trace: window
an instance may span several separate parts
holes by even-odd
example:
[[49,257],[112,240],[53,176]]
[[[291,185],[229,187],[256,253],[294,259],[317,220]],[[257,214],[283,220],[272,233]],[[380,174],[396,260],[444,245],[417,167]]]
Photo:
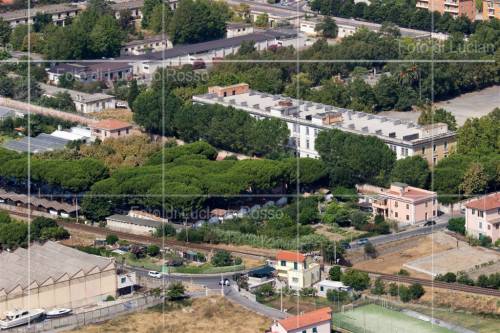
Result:
[[428,202],[425,202],[425,206],[427,209],[428,206]]
[[409,208],[409,204],[406,204],[406,208],[408,211]]
[[312,330],[313,333],[317,333],[318,332],[316,327],[313,327]]
[[475,215],[475,209],[472,209],[471,214],[474,215]]
[[488,231],[489,230],[491,230],[491,226],[489,223],[487,226]]
[[484,216],[484,212],[483,211],[479,211],[478,209],[478,215],[479,217],[483,217]]
[[306,136],[307,135],[309,135],[309,127],[305,127]]
[[437,158],[435,156],[433,159],[433,164],[434,166],[437,162]]
[[306,148],[309,149],[310,147],[310,142],[308,138],[306,141]]
[[436,216],[436,212],[437,211],[433,210],[433,216]]
[[433,146],[433,150],[435,153],[437,146],[435,143]]
[[482,222],[479,222],[479,229],[482,229]]
[[303,330],[302,333],[307,333],[307,331],[305,330]]
[[406,215],[406,220],[409,221],[409,215]]
[[395,212],[395,216],[397,219],[398,216],[398,212]]
[[226,97],[227,97],[227,92],[224,92],[223,96]]
[[293,284],[294,283],[298,283],[299,281],[299,279],[295,277],[293,278],[292,279]]
[[280,264],[282,266],[286,266],[286,261],[282,260]]
[[296,262],[294,262],[294,270],[297,270],[298,268],[298,263]]
[[297,124],[293,124],[293,129],[295,133],[298,133],[299,131],[299,125]]
[[447,149],[448,144],[446,140],[444,143],[444,149],[447,150]]
[[425,147],[422,147],[422,154],[425,154]]
[[320,291],[324,291],[324,287],[322,286],[320,286]]
[[126,277],[121,277],[121,282],[122,284],[126,282]]
[[395,205],[396,209],[398,206],[398,202],[396,201],[394,205]]

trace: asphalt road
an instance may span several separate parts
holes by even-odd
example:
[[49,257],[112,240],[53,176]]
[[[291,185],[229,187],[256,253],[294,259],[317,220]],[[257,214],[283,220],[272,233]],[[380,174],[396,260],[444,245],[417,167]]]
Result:
[[[280,311],[257,302],[255,302],[245,297],[230,286],[221,287],[219,284],[220,278],[226,278],[230,280],[230,283],[234,284],[236,282],[231,279],[232,273],[226,273],[216,276],[200,276],[164,275],[163,278],[166,283],[177,281],[193,283],[204,286],[208,289],[213,290],[219,289],[223,295],[232,301],[250,310],[270,318],[277,319],[281,319],[287,317],[287,314]],[[137,268],[127,267],[131,270],[135,271],[137,275],[147,276],[147,270]],[[199,292],[190,296],[199,297],[203,296],[203,292]]]
[[[445,229],[447,225],[447,222],[450,216],[446,214],[440,216],[435,219],[436,224],[432,226],[418,226],[408,230],[397,233],[392,234],[375,236],[368,239],[374,245],[379,245],[390,242],[397,241],[417,236],[430,234],[437,231]],[[365,245],[358,245],[356,240],[350,243],[351,249],[356,249]]]

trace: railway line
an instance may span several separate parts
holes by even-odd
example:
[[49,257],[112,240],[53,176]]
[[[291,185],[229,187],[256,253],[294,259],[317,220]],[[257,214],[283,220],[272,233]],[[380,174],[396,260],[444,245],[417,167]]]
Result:
[[[166,246],[182,250],[190,249],[205,252],[209,252],[222,249],[222,247],[210,244],[191,243],[174,240],[157,238],[150,236],[144,236],[110,230],[105,228],[96,227],[88,225],[58,220],[57,223],[70,231],[79,231],[93,234],[105,237],[110,234],[116,234],[120,239],[147,244],[155,244],[161,246]],[[383,280],[392,282],[412,284],[417,282],[423,286],[456,291],[465,292],[496,297],[500,297],[500,290],[460,284],[429,280],[405,276],[383,274],[373,271],[361,270],[375,277],[379,277]],[[252,249],[252,252],[238,249],[230,249],[229,251],[235,254],[255,258],[263,258],[271,259],[268,253],[260,251],[257,249]],[[10,210],[10,214],[27,218],[28,214]]]

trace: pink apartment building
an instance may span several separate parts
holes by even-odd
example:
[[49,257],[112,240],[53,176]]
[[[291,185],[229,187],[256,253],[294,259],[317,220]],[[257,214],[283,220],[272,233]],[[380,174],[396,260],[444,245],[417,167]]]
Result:
[[489,236],[492,240],[494,242],[500,238],[500,191],[492,194],[480,197],[465,204],[466,208],[465,216],[466,222],[466,228],[467,234],[477,237],[484,236]]
[[271,333],[331,333],[332,311],[329,307],[325,307],[296,316],[289,317],[275,322],[271,327]]
[[390,189],[369,185],[357,185],[358,192],[362,195],[360,202],[367,202],[371,203],[374,215],[382,215],[387,219],[394,220],[402,224],[413,224],[426,221],[431,220],[437,216],[438,207],[437,198],[437,194],[434,192],[410,186],[405,183],[391,183]]

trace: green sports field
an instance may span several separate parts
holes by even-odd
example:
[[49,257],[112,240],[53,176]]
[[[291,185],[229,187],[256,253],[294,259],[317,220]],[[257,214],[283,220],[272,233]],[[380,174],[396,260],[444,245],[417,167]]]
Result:
[[335,326],[343,328],[355,333],[444,333],[452,333],[453,331],[432,324],[421,320],[410,317],[403,313],[384,308],[373,304],[363,306],[353,309],[347,310],[343,313],[334,313],[333,318],[333,322]]

